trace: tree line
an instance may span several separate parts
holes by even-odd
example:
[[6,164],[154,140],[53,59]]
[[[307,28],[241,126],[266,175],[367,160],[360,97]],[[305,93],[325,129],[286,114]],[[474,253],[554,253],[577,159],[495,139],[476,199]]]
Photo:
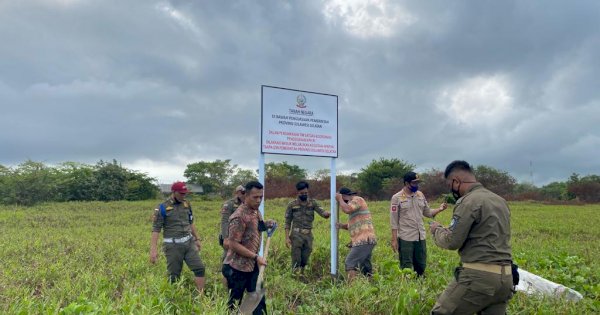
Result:
[[[566,182],[555,182],[539,187],[529,183],[519,183],[508,172],[484,165],[474,166],[474,172],[478,180],[489,189],[509,200],[565,201],[600,202],[600,176],[596,175],[581,176],[573,173]],[[345,186],[357,189],[364,197],[374,200],[387,200],[403,187],[403,176],[406,172],[416,170],[416,165],[397,158],[373,160],[358,172],[351,174],[336,174],[337,188]],[[330,169],[318,170],[311,174],[305,169],[285,162],[276,163],[272,162],[265,165],[265,198],[292,197],[296,195],[295,183],[300,180],[307,180],[311,186],[311,197],[318,199],[329,199]],[[230,195],[235,186],[257,178],[257,171],[240,168],[229,160],[218,160],[214,161],[202,161],[187,165],[184,175],[190,183],[202,185],[207,193],[225,197]],[[420,173],[422,180],[420,188],[430,200],[443,197],[452,203],[453,200],[443,177],[443,170],[431,169]]]
[[[0,203],[29,205],[47,201],[93,201],[136,200],[153,199],[159,197],[159,190],[156,179],[137,171],[124,168],[115,159],[111,162],[100,161],[94,165],[71,162],[62,163],[56,166],[48,166],[43,163],[29,160],[13,168],[0,165]],[[473,168],[477,179],[489,189],[509,200],[567,201],[600,202],[600,176],[572,174],[565,182],[555,182],[539,187],[529,183],[520,183],[507,172],[484,165],[478,165]],[[357,173],[336,175],[337,188],[347,186],[359,191],[363,197],[373,200],[387,200],[403,187],[403,174],[416,169],[416,165],[397,158],[372,160]],[[227,160],[203,161],[188,164],[183,175],[188,183],[202,185],[206,198],[226,198],[231,195],[236,186],[258,178],[257,170],[241,168]],[[300,180],[306,180],[310,184],[312,197],[318,199],[329,199],[330,169],[322,169],[310,174],[306,169],[286,162],[273,162],[265,164],[265,198],[293,198],[296,194],[295,183]],[[449,202],[453,201],[443,178],[443,170],[431,169],[420,173],[422,180],[420,188],[430,200],[443,197]]]
[[56,166],[48,166],[43,163],[29,160],[13,168],[0,165],[0,203],[7,204],[33,205],[40,202],[53,201],[93,201],[142,200],[156,198],[159,192],[155,179],[141,172],[124,168],[115,159],[111,162],[101,161],[93,165],[71,162],[62,163]]

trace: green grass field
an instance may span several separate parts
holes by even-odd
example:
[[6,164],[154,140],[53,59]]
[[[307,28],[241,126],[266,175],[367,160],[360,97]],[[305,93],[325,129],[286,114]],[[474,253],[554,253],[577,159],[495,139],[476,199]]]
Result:
[[[220,202],[193,201],[195,223],[203,239],[202,258],[207,267],[206,296],[195,296],[191,272],[186,267],[181,282],[172,286],[167,282],[165,260],[162,254],[157,265],[149,265],[148,258],[151,226],[150,217],[157,200],[140,202],[51,203],[29,208],[0,206],[0,314],[118,314],[122,313],[145,314],[226,314],[227,291],[221,283],[220,266],[221,250],[217,242]],[[432,241],[428,240],[428,265],[425,279],[415,279],[413,273],[399,270],[397,257],[389,246],[388,202],[370,202],[379,241],[372,256],[377,275],[370,281],[362,279],[349,285],[342,281],[333,281],[329,274],[329,222],[319,217],[315,218],[315,243],[307,278],[298,280],[290,274],[290,255],[284,241],[283,229],[276,232],[271,242],[266,277],[268,310],[273,314],[427,314],[451,278],[458,261],[457,252],[438,249]],[[585,314],[600,313],[600,247],[597,241],[600,237],[600,205],[576,206],[562,206],[531,203],[512,203],[513,255],[522,268],[575,289],[584,294],[585,299],[577,303],[518,294],[510,301],[509,314]],[[286,200],[267,200],[265,217],[275,219],[282,224]],[[436,219],[448,225],[452,211],[451,207]],[[340,245],[350,241],[347,231],[340,231]],[[340,267],[348,249],[340,246]]]

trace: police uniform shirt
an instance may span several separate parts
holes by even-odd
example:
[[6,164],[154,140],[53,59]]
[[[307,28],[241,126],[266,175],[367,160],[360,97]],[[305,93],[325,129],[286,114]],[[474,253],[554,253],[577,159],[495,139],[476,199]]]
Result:
[[510,217],[510,211],[507,203],[504,199],[483,187],[478,183],[472,186],[466,194],[457,201],[449,228],[438,227],[433,232],[434,240],[438,246],[451,250],[458,249],[462,263],[469,263],[508,264],[512,261],[510,240],[511,236]]
[[321,207],[316,200],[309,199],[303,204],[299,199],[295,199],[288,204],[285,214],[285,229],[289,230],[293,222],[294,228],[307,229],[312,229],[312,225],[314,220],[314,212],[316,211],[321,217],[325,217],[324,211]]
[[163,238],[178,238],[185,237],[191,234],[191,225],[193,221],[191,206],[189,202],[185,200],[182,202],[178,202],[170,198],[163,203],[165,210],[164,217],[161,211],[160,206],[155,209],[154,213],[153,232],[160,232],[163,228]]
[[391,198],[390,215],[390,224],[392,230],[398,230],[397,236],[404,241],[414,241],[425,240],[426,236],[423,221],[424,216],[429,218],[433,217],[432,212],[424,195],[420,190],[411,195],[406,194],[403,188]]

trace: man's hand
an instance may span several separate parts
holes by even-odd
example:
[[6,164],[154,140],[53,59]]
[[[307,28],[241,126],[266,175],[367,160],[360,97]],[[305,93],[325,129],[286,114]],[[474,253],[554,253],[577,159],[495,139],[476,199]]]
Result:
[[323,218],[327,218],[326,219],[330,217],[331,213],[330,215],[330,212],[325,211],[323,216],[325,217]]
[[446,209],[448,208],[446,207],[448,207],[446,202],[444,202],[440,205],[439,212],[440,212]]
[[288,235],[286,238],[286,247],[289,248],[291,247],[291,239]]
[[201,247],[201,241],[198,239],[197,238],[195,242],[196,250],[199,251],[200,251]]
[[342,203],[343,201],[342,195],[338,193],[336,193],[335,198],[339,203]]
[[229,240],[227,237],[225,240],[224,238],[223,244],[223,248],[227,250],[229,249]]
[[398,251],[398,242],[397,238],[392,238],[391,242],[391,246],[394,253],[397,253]]
[[434,232],[438,227],[442,227],[442,225],[438,222],[436,222],[434,221],[430,223],[430,231],[433,235],[434,233]]
[[346,229],[347,231],[348,227],[347,224],[339,223],[340,222],[336,223],[336,228],[339,229]]
[[155,264],[157,260],[158,256],[158,253],[156,248],[152,248],[150,252],[150,255],[149,260],[151,264]]
[[261,256],[258,256],[256,259],[257,262],[259,266],[266,266],[267,264],[267,262],[265,258]]

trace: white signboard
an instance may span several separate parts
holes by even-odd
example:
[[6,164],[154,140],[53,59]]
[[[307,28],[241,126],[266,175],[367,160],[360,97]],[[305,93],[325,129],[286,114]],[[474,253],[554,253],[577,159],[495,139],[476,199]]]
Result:
[[338,97],[334,95],[287,89],[262,85],[261,153],[313,156],[330,157],[338,157]]

